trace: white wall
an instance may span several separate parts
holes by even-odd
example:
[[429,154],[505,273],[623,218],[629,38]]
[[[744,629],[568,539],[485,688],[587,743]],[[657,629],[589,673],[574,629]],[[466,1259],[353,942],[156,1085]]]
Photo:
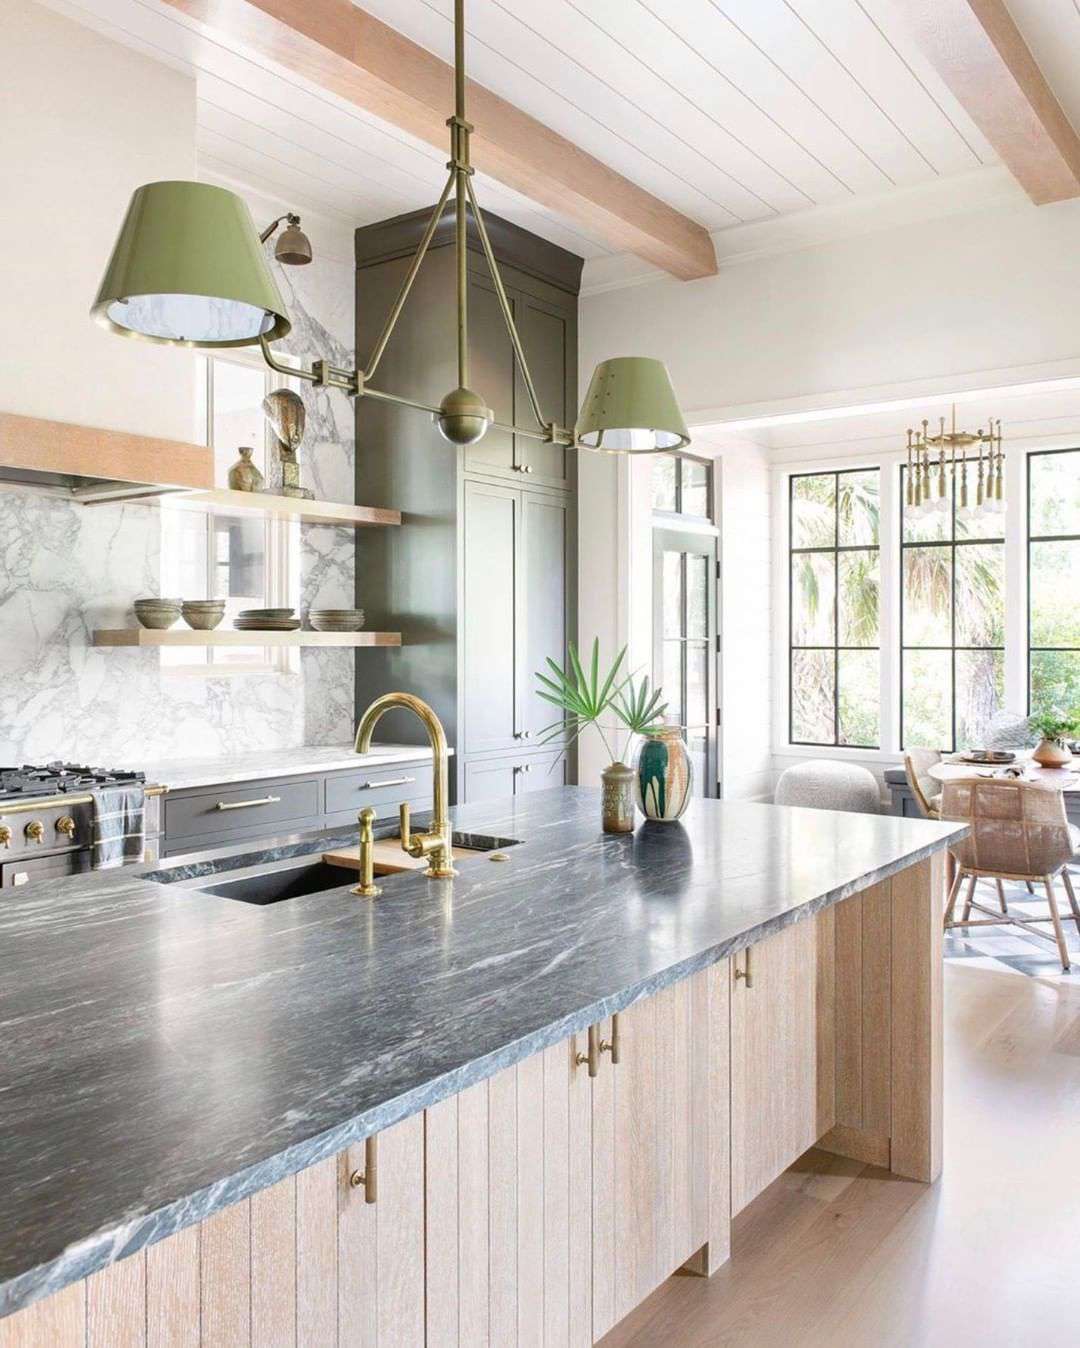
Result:
[[27,0],[4,0],[0,124],[3,125],[3,229],[7,248],[18,245],[18,255],[6,257],[0,289],[0,410],[190,441],[194,430],[194,360],[190,351],[119,339],[89,321],[88,313],[133,189],[150,180],[195,177],[195,86],[191,79]]

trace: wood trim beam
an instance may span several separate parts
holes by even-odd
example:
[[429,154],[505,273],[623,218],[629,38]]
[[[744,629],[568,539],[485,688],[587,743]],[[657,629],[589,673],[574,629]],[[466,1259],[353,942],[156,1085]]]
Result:
[[922,49],[1034,203],[1041,204],[1080,196],[1080,139],[1047,82],[1003,0],[898,0]]
[[167,487],[207,490],[213,487],[213,451],[205,446],[0,411],[0,466],[9,469]]
[[[441,149],[448,145],[446,119],[453,107],[453,67],[346,0],[164,0],[208,31],[234,42]],[[717,266],[712,240],[705,229],[491,91],[470,80],[468,88],[468,115],[477,128],[472,139],[472,162],[477,169],[579,225],[615,249],[636,254],[682,280],[716,274]]]

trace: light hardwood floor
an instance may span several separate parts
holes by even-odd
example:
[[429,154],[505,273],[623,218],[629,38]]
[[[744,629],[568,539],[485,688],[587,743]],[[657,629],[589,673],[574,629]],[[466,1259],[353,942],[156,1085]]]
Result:
[[949,963],[946,967],[945,1158],[943,1179],[931,1188],[819,1152],[808,1153],[736,1219],[731,1262],[709,1279],[672,1277],[602,1341],[604,1348],[711,1348],[715,1345],[856,1348],[983,1348],[1080,1341],[1080,981],[1049,981]]

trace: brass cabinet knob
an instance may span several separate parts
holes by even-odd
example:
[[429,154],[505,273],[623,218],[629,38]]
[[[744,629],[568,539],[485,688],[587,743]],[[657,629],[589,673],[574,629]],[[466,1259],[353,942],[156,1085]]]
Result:
[[587,1032],[587,1053],[575,1052],[574,1062],[576,1066],[587,1066],[589,1078],[594,1078],[598,1075],[599,1061],[599,1037],[596,1025],[590,1025]]
[[36,843],[42,843],[44,836],[44,824],[39,820],[35,820],[28,823],[25,828],[25,835],[28,841]]
[[57,832],[66,836],[70,839],[74,838],[76,830],[76,824],[74,818],[68,815],[64,815],[57,820],[55,827]]
[[736,962],[734,966],[734,977],[736,982],[743,980],[748,989],[752,987],[751,960],[751,947],[747,947],[744,952],[744,966],[741,971],[738,967]]
[[612,1017],[612,1037],[610,1041],[602,1040],[599,1045],[599,1050],[601,1054],[606,1052],[610,1053],[612,1063],[617,1066],[620,1062],[620,1037],[619,1014],[615,1012]]
[[348,1179],[349,1186],[353,1189],[363,1187],[365,1191],[365,1203],[374,1204],[377,1200],[378,1155],[377,1150],[377,1136],[371,1136],[366,1139],[365,1146],[365,1171],[354,1170],[349,1174]]

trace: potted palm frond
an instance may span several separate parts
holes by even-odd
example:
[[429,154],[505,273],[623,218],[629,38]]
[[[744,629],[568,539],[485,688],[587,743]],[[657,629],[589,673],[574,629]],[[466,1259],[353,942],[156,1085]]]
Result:
[[1080,716],[1075,712],[1067,714],[1055,709],[1029,717],[1029,728],[1041,737],[1040,742],[1032,754],[1034,761],[1047,768],[1059,768],[1070,764],[1072,756],[1068,743],[1068,737],[1080,734]]
[[569,643],[565,669],[549,656],[547,673],[537,671],[538,695],[562,711],[562,717],[539,732],[542,745],[566,737],[567,748],[574,744],[588,726],[594,726],[611,761],[602,773],[602,815],[604,832],[631,832],[634,826],[634,771],[612,747],[618,745],[619,726],[602,725],[602,718],[610,712],[626,731],[625,755],[633,736],[658,736],[665,730],[661,720],[665,707],[660,689],[650,689],[647,677],[638,684],[632,674],[624,672],[625,646],[606,670],[601,672],[598,640],[594,640],[588,670],[583,665],[574,642]]

